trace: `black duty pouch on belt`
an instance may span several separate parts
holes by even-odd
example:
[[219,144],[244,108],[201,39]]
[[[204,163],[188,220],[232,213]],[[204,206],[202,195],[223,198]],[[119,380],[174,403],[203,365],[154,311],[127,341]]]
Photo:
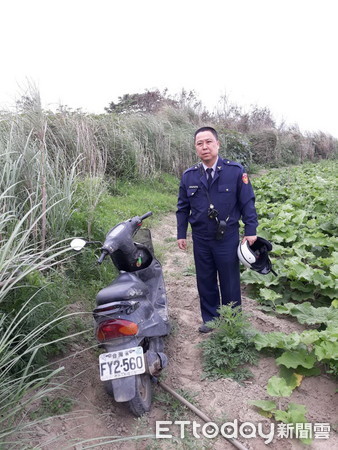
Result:
[[210,205],[208,209],[208,215],[209,219],[216,220],[218,227],[216,233],[215,239],[218,240],[222,240],[224,237],[226,230],[227,221],[229,220],[230,214],[228,216],[225,220],[219,220],[218,217],[219,213],[218,212],[215,208],[211,201],[208,191],[206,189],[206,194],[209,201]]
[[226,228],[226,222],[228,221],[220,220],[219,219],[218,227],[216,233],[216,240],[222,240],[225,234]]

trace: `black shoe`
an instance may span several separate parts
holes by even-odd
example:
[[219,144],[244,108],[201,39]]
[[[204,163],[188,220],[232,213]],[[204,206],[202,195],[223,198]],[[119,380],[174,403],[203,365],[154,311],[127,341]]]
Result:
[[204,324],[200,326],[198,330],[201,333],[208,333],[213,331],[213,329]]

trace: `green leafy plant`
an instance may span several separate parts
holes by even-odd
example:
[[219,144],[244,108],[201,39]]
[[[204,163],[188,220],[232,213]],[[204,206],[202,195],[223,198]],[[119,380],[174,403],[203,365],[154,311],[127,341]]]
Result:
[[204,376],[213,379],[224,378],[228,377],[240,381],[252,377],[251,371],[243,365],[247,364],[255,364],[258,358],[258,354],[253,343],[253,337],[255,333],[251,330],[247,315],[241,311],[239,307],[223,306],[219,307],[219,317],[213,321],[206,324],[215,330],[209,337],[200,344],[203,350],[203,360]]
[[[273,243],[272,261],[278,276],[268,275],[264,278],[252,271],[245,271],[242,276],[243,281],[250,284],[252,294],[256,295],[262,309],[279,314],[295,317],[300,323],[311,326],[311,329],[298,333],[257,333],[254,337],[256,350],[273,349],[277,356],[276,362],[280,369],[279,376],[271,377],[268,383],[268,391],[269,395],[289,396],[301,382],[304,376],[319,375],[323,369],[334,376],[337,372],[338,350],[338,336],[337,332],[338,320],[336,301],[338,252],[334,251],[337,243],[334,230],[338,224],[334,206],[337,202],[334,192],[336,163],[321,162],[315,165],[308,164],[286,170],[272,171],[267,175],[254,180],[257,196],[257,205],[261,219],[262,235]],[[329,210],[327,204],[333,206]]]
[[292,333],[288,335],[283,333],[257,333],[254,337],[254,341],[257,349],[260,350],[265,347],[282,350],[280,356],[276,358],[276,362],[280,367],[280,371],[279,376],[274,376],[269,379],[267,387],[268,394],[274,397],[288,397],[292,394],[293,390],[299,386],[305,376],[315,376],[321,373],[320,366],[324,364],[333,375],[337,375],[338,349],[338,333],[335,325],[330,324],[327,329],[323,331],[313,330],[307,330],[300,334],[296,333]]
[[279,358],[276,359],[277,364],[282,364],[286,367],[311,369],[319,362],[327,362],[331,360],[338,361],[338,335],[336,322],[332,322],[323,330],[306,330],[301,333],[295,333],[287,334],[279,332],[265,333],[258,333],[254,336],[254,340],[257,350],[264,348],[269,348],[280,349],[284,351]]
[[275,309],[277,313],[282,314],[287,314],[297,318],[298,322],[304,324],[312,325],[319,324],[329,325],[330,324],[338,326],[338,309],[333,307],[313,307],[310,302],[305,302],[300,304],[288,303],[282,305],[278,305]]
[[338,204],[335,192],[337,161],[323,161],[317,164],[308,164],[283,170],[274,170],[263,176],[252,179],[257,199],[256,203],[260,221],[259,234],[273,243],[272,258],[277,277],[271,274],[263,277],[253,271],[243,270],[242,281],[251,286],[252,293],[263,306],[271,308],[290,302],[311,302],[312,306],[329,306],[336,296],[337,284],[338,251],[336,251],[338,240],[336,236],[338,221],[336,212]]
[[[290,402],[284,410],[280,408],[275,401],[267,400],[253,400],[248,402],[257,407],[259,412],[262,416],[270,418],[274,418],[276,421],[280,421],[286,424],[299,424],[306,423],[306,415],[307,411],[304,405],[293,403]],[[308,438],[301,438],[300,440],[305,444],[311,444],[312,439]]]
[[274,376],[269,379],[267,388],[267,392],[272,396],[276,397],[287,397],[291,395],[292,391],[292,386],[290,386],[284,378],[276,377],[278,376]]

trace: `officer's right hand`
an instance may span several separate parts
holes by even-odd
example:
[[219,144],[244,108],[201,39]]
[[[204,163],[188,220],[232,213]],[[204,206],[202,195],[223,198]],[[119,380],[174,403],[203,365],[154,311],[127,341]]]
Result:
[[187,248],[187,240],[185,239],[178,239],[177,242],[178,243],[178,247],[182,250],[186,250]]

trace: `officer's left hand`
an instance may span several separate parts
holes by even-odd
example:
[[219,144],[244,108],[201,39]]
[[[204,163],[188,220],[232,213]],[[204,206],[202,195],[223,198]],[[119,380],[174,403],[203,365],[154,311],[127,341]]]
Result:
[[254,236],[244,236],[242,240],[242,244],[244,244],[247,240],[249,245],[249,246],[253,245],[253,243],[257,240],[257,236],[256,235]]

